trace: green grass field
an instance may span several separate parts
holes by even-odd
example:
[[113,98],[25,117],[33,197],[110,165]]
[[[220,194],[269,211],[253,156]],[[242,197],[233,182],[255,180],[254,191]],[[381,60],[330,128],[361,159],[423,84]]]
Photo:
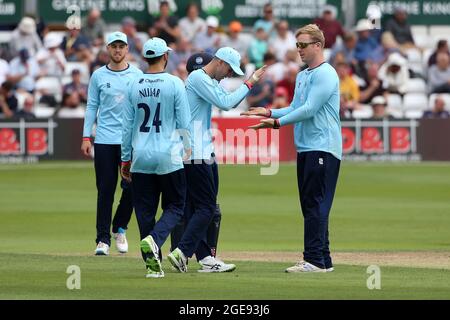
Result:
[[[258,166],[220,166],[220,200],[223,216],[218,255],[233,252],[268,252],[268,261],[233,261],[239,266],[235,272],[227,274],[199,274],[194,259],[189,265],[189,274],[175,274],[164,260],[166,277],[162,279],[144,279],[145,269],[139,256],[137,227],[134,216],[128,230],[130,253],[126,256],[113,255],[106,257],[94,257],[96,191],[92,162],[45,162],[37,165],[0,165],[0,218],[2,229],[0,236],[0,299],[446,299],[450,299],[450,265],[438,265],[433,268],[418,268],[413,262],[408,266],[381,266],[381,290],[367,290],[367,266],[356,263],[336,264],[336,272],[324,274],[285,274],[282,270],[296,261],[280,262],[270,258],[270,252],[301,253],[303,228],[296,186],[295,165],[283,165],[276,176],[260,176]],[[450,164],[435,163],[425,164],[365,164],[345,163],[342,168],[330,222],[332,252],[436,252],[450,258]],[[69,265],[78,265],[81,269],[81,290],[67,290],[66,285],[67,275],[66,270]],[[163,247],[164,256],[168,253],[168,245]]]

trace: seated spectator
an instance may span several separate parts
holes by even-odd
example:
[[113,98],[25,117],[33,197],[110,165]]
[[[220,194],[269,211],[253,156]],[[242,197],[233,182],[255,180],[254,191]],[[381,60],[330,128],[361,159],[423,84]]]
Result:
[[373,113],[371,120],[372,119],[378,120],[389,119],[393,119],[395,118],[391,115],[387,113],[387,103],[386,99],[382,96],[375,96],[370,103],[372,107]]
[[269,42],[270,51],[274,53],[278,61],[283,61],[287,51],[290,49],[296,49],[296,39],[292,31],[289,30],[289,25],[286,20],[282,20],[276,24],[276,36],[270,39]]
[[9,65],[7,61],[3,59],[0,58],[0,85],[3,84],[6,80],[7,76],[9,72]]
[[356,44],[354,56],[357,61],[364,64],[367,60],[371,60],[378,63],[382,62],[384,59],[383,48],[372,35],[373,25],[368,19],[362,19],[357,22],[356,31],[358,35],[358,39]]
[[287,68],[285,64],[281,62],[278,62],[274,54],[270,52],[267,52],[264,56],[264,65],[267,65],[266,72],[267,77],[272,81],[276,83],[282,80]]
[[27,49],[30,55],[33,56],[43,47],[40,39],[36,31],[36,24],[35,20],[28,16],[22,18],[17,28],[12,32],[11,39],[9,43],[9,48],[10,52],[13,57],[18,55],[19,51],[24,48]]
[[109,54],[103,49],[101,49],[98,53],[95,60],[91,63],[90,68],[90,75],[97,69],[109,63]]
[[40,66],[42,75],[47,76],[60,77],[64,75],[66,60],[63,52],[60,47],[62,40],[57,34],[47,34],[44,39],[44,48],[40,49],[36,55],[36,59]]
[[450,56],[450,52],[447,40],[443,39],[445,40],[439,40],[437,44],[437,48],[436,49],[429,58],[428,63],[428,65],[429,67],[437,63],[436,62],[437,55],[439,52],[443,52]]
[[180,64],[184,64],[185,65],[190,56],[193,54],[191,45],[189,41],[181,37],[180,37],[172,48],[173,49],[170,53],[168,63],[166,69],[168,73],[172,73],[177,69]]
[[[87,95],[88,87],[87,85],[82,83],[81,80],[81,74],[80,70],[76,69],[75,68],[72,72],[72,82],[71,82],[67,84],[63,87],[63,96],[65,95],[69,95],[69,98],[67,98],[69,102],[78,101],[78,104],[74,107],[76,107],[81,103],[86,104],[87,102]],[[70,97],[76,95],[78,97]],[[72,104],[71,107],[73,106]]]
[[449,112],[445,110],[445,101],[441,96],[437,96],[434,101],[434,103],[433,110],[424,111],[423,118],[438,118],[445,119],[450,118],[450,114]]
[[186,80],[188,76],[188,72],[186,70],[186,61],[182,61],[184,62],[179,63],[176,68],[172,73],[174,75],[178,77],[184,81]]
[[186,40],[190,42],[194,40],[196,34],[201,33],[206,31],[206,24],[205,20],[199,17],[199,8],[197,3],[192,2],[188,4],[186,11],[186,16],[181,19],[180,20],[178,25],[181,32],[181,36]]
[[359,105],[360,93],[358,85],[351,75],[351,70],[349,65],[345,63],[339,63],[336,67],[336,71],[338,75],[340,82],[340,99],[341,97],[340,110],[341,115],[345,118],[351,118],[353,111],[359,109]]
[[98,8],[93,8],[89,13],[83,20],[82,25],[81,32],[89,41],[92,47],[101,47],[104,42],[103,37],[104,39],[104,34],[106,29],[106,25],[104,21],[101,16],[101,12]]
[[36,115],[34,113],[35,102],[34,97],[32,94],[27,94],[26,98],[24,99],[23,108],[15,113],[14,118],[22,119],[27,120],[31,120],[36,119]]
[[338,36],[343,37],[345,32],[340,22],[336,20],[336,11],[337,11],[335,7],[331,5],[325,5],[322,11],[322,16],[313,20],[314,25],[315,24],[323,31],[325,39],[325,48],[332,48],[335,44]]
[[391,32],[383,32],[381,36],[381,42],[383,49],[384,59],[383,63],[387,59],[390,54],[396,52],[402,55],[403,55],[402,50],[401,52],[400,46],[397,42],[393,36]]
[[360,97],[359,102],[363,104],[369,104],[375,96],[383,96],[385,92],[383,88],[383,82],[378,78],[378,74],[379,68],[378,64],[372,62],[368,62],[366,67],[367,71],[366,77],[364,79],[364,84],[360,88]]
[[284,78],[276,84],[276,87],[282,87],[286,89],[288,93],[288,101],[292,101],[293,99],[295,88],[296,79],[299,71],[299,69],[298,65],[290,64],[289,64],[287,70],[284,75]]
[[402,50],[415,47],[415,45],[410,26],[407,21],[407,14],[406,10],[401,7],[397,7],[394,11],[394,16],[389,20],[387,22],[385,26],[385,31],[391,32],[395,39],[400,46]]
[[343,35],[343,42],[340,44],[336,44],[333,48],[331,52],[330,59],[330,64],[335,65],[335,58],[338,53],[342,53],[344,57],[346,63],[350,65],[354,70],[357,66],[357,61],[355,58],[355,49],[357,41],[357,37],[355,33],[349,32]]
[[147,65],[142,56],[142,51],[143,45],[141,40],[137,34],[136,23],[135,19],[129,16],[127,16],[122,19],[121,24],[121,31],[127,35],[128,49],[127,61],[136,62],[142,70],[146,69]]
[[19,51],[19,56],[15,58],[11,61],[9,66],[10,72],[7,77],[8,81],[12,82],[15,86],[17,90],[32,93],[34,93],[36,81],[41,75],[39,66],[35,58],[29,56],[28,50],[24,48]]
[[290,101],[288,99],[289,94],[287,90],[283,87],[278,87],[275,89],[274,98],[272,104],[269,108],[270,109],[279,109],[287,107],[290,105]]
[[221,45],[221,36],[217,33],[217,29],[219,26],[219,21],[217,17],[213,16],[207,16],[206,22],[207,28],[205,32],[199,33],[195,36],[194,41],[194,48],[199,51],[204,51],[210,54],[214,54]]
[[247,102],[250,107],[266,107],[272,103],[273,94],[275,89],[275,84],[271,80],[267,78],[265,73],[260,80],[260,81],[256,83],[250,91],[246,98]]
[[266,34],[270,37],[274,36],[274,30],[276,22],[274,17],[273,8],[271,4],[270,3],[266,3],[263,8],[263,17],[257,20],[253,26],[253,30],[257,30],[260,28],[262,28]]
[[10,81],[6,81],[1,84],[0,91],[0,118],[11,118],[17,110],[18,108],[18,101],[14,93],[13,89],[13,85]]
[[77,61],[81,61],[90,64],[93,60],[92,52],[91,47],[89,41],[81,32],[80,26],[81,22],[75,19],[73,23],[67,23],[66,26],[68,31],[62,42],[61,47],[63,49],[65,56],[67,60],[72,62]]
[[437,53],[437,60],[436,64],[431,66],[428,72],[428,76],[430,91],[432,93],[450,93],[450,58],[448,54],[444,52]]
[[178,17],[170,15],[170,7],[168,1],[161,1],[159,10],[160,14],[159,16],[153,23],[149,29],[149,33],[150,37],[158,37],[166,41],[169,46],[176,42],[181,35],[180,29],[178,25]]
[[262,27],[256,30],[255,38],[252,40],[248,49],[248,55],[249,61],[255,65],[257,69],[263,66],[264,56],[268,51],[267,35]]
[[408,69],[407,64],[407,60],[398,53],[392,53],[388,58],[386,62],[381,66],[378,73],[378,77],[383,83],[383,88],[390,93],[394,93],[402,95],[405,93],[407,84],[410,78]]
[[229,33],[228,37],[224,40],[223,45],[224,46],[232,47],[233,48],[239,52],[242,58],[246,57],[249,44],[245,39],[244,40],[241,33],[243,26],[242,28],[242,24],[238,21],[231,21],[228,28],[229,29]]

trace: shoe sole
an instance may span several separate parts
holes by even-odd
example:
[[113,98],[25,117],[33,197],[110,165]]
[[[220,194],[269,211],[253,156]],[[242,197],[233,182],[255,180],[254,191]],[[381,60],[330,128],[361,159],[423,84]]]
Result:
[[161,273],[157,274],[146,274],[146,278],[163,278],[165,276],[164,273]]
[[200,269],[196,272],[205,273],[218,273],[233,272],[236,268],[236,266],[233,267],[225,270],[219,271],[221,270],[208,270]]
[[109,254],[102,251],[95,251],[95,255],[98,256],[108,256]]
[[183,269],[181,264],[178,261],[173,255],[174,254],[170,253],[167,258],[173,267],[178,271],[182,273],[186,273],[186,269]]

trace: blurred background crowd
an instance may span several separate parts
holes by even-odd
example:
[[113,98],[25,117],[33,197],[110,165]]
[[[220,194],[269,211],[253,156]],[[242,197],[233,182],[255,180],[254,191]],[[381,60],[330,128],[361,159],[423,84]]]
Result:
[[[124,16],[119,27],[105,24],[101,11],[94,9],[80,19],[67,22],[65,31],[51,31],[44,21],[32,15],[25,15],[14,30],[0,32],[0,118],[23,118],[28,119],[53,117],[84,118],[89,78],[96,69],[108,63],[109,59],[104,42],[108,34],[118,29],[127,35],[129,47],[128,61],[143,70],[147,67],[141,56],[142,45],[150,37],[156,36],[165,40],[173,48],[166,71],[183,79],[187,77],[186,62],[191,54],[202,51],[214,54],[219,47],[230,46],[239,51],[242,57],[242,68],[247,78],[256,69],[265,64],[269,66],[262,80],[251,91],[246,99],[235,109],[225,114],[215,109],[212,116],[238,116],[240,112],[252,107],[282,108],[288,106],[293,97],[296,77],[299,71],[306,68],[299,56],[296,47],[295,31],[298,27],[276,17],[272,6],[269,2],[263,8],[261,17],[250,27],[245,27],[237,20],[223,26],[216,16],[199,17],[200,10],[196,3],[189,4],[183,17],[172,15],[168,1],[160,1],[159,16],[150,16],[144,27],[131,16]],[[318,16],[311,21],[322,29],[326,38],[325,59],[335,67],[340,79],[341,103],[341,119],[450,118],[450,53],[448,43],[450,35],[450,26],[430,28],[423,25],[409,25],[407,12],[399,6],[383,25],[377,25],[381,17],[378,11],[367,12],[367,19],[361,19],[351,28],[344,28],[336,16],[336,7],[325,5]],[[220,84],[228,90],[235,90],[242,82],[241,78],[226,78]]]

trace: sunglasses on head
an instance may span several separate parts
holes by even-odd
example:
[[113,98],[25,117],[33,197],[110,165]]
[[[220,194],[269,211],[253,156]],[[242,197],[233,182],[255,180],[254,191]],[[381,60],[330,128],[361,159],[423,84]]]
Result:
[[318,43],[318,41],[313,41],[315,42],[296,42],[296,47],[299,48],[304,49],[310,45],[311,44]]

